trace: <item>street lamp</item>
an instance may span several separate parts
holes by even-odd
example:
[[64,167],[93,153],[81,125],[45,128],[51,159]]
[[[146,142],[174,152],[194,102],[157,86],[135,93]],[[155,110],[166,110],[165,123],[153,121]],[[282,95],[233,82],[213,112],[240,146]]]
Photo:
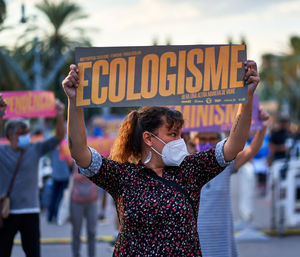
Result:
[[[34,57],[33,72],[34,76],[33,85],[33,90],[41,90],[42,77],[41,72],[42,74],[42,65],[40,61],[40,53],[38,49],[37,48],[38,42],[38,38],[36,35],[34,38]],[[20,22],[24,24],[28,21],[29,17],[26,17],[25,12],[25,4],[26,3],[22,2],[21,7],[21,17]],[[34,18],[36,18],[36,16],[31,16]]]
[[23,2],[21,5],[21,17],[20,22],[22,23],[26,23],[27,21],[27,17],[25,15],[25,5]]

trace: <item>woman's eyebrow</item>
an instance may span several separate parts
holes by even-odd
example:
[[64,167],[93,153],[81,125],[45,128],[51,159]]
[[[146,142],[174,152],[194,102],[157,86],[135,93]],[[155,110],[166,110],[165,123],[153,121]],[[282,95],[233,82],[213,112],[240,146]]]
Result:
[[180,128],[176,128],[172,127],[173,128],[169,129],[169,132],[176,132],[176,133],[180,132]]

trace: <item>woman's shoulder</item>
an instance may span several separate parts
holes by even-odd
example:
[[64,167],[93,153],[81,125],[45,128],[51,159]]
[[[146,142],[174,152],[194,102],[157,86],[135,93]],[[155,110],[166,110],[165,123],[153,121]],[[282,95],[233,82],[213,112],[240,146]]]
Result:
[[134,163],[130,162],[123,162],[125,163],[118,162],[109,158],[102,157],[102,166],[106,168],[107,169],[112,169],[119,170],[119,172],[126,174],[136,173],[137,171],[141,169],[141,165],[139,164]]
[[204,151],[195,152],[187,156],[184,160],[184,162],[187,161],[191,161],[196,159],[197,160],[207,160],[205,159],[209,156],[211,156],[215,155],[215,147]]

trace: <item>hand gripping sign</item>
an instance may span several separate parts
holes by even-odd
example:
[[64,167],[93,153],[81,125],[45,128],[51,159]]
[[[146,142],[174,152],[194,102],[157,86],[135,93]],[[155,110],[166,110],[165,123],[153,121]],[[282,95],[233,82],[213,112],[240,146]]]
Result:
[[76,93],[76,106],[81,107],[111,106],[115,107],[134,106],[169,105],[200,105],[223,104],[233,104],[247,102],[247,87],[244,82],[244,68],[243,64],[246,59],[246,45],[190,45],[188,46],[160,46],[138,47],[104,47],[76,48],[76,62],[78,66],[80,83]]

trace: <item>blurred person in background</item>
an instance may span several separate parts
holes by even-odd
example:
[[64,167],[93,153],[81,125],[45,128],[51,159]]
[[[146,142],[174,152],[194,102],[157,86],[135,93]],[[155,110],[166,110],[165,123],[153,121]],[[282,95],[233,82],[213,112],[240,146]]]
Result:
[[294,134],[293,138],[293,142],[292,146],[290,150],[290,154],[291,158],[293,158],[300,159],[300,125],[298,125],[297,130]]
[[[256,177],[256,181],[258,192],[258,196],[265,196],[266,194],[266,186],[267,178],[269,170],[268,162],[268,158],[270,154],[269,145],[269,136],[267,132],[266,134],[263,141],[261,146],[258,152],[252,159],[252,163],[254,167]],[[250,139],[249,139],[247,144],[250,144],[253,139],[254,134]]]
[[191,138],[191,133],[189,132],[183,132],[181,135],[181,136],[184,140],[186,144],[188,152],[191,154],[195,153],[196,151],[196,147]]
[[[107,193],[104,189],[100,188],[99,187],[100,201],[100,208],[98,218],[100,221],[104,221],[106,217],[107,198]],[[95,120],[93,121],[92,126],[93,136],[96,137],[101,137],[105,136],[103,127],[105,126],[105,121],[104,123],[103,119],[98,119],[98,120],[97,124],[93,124],[95,123]]]
[[[42,212],[48,208],[50,196],[47,200],[44,196],[47,192],[46,185],[47,179],[51,177],[52,169],[50,165],[50,161],[46,154],[39,159],[38,172],[38,185],[39,189],[40,207],[40,211]],[[37,141],[41,141],[44,139],[43,130],[42,128],[38,127],[32,129],[32,133],[31,134]]]
[[285,116],[281,116],[277,121],[274,127],[271,131],[270,136],[269,146],[270,154],[268,159],[269,165],[270,166],[274,161],[282,159],[285,159],[289,150],[290,145],[288,144],[288,140],[291,136],[290,125],[290,120],[289,118]]
[[72,249],[73,257],[80,257],[81,240],[80,238],[83,219],[86,219],[86,230],[88,247],[87,248],[88,251],[87,256],[90,257],[95,257],[95,240],[97,228],[98,212],[97,202],[98,196],[98,187],[87,178],[83,176],[78,173],[78,169],[75,164],[73,167],[73,185],[71,194],[71,198],[70,215],[72,227]]
[[[8,120],[5,125],[5,133],[11,145],[0,145],[0,195],[6,194],[16,166],[22,151],[23,156],[10,196],[11,205],[10,206],[10,213],[8,218],[4,219],[4,224],[0,231],[0,257],[10,257],[15,235],[20,231],[21,237],[22,247],[27,257],[40,257],[40,235],[39,214],[40,210],[39,201],[38,176],[38,167],[40,157],[54,149],[64,137],[65,133],[64,124],[64,105],[58,100],[56,100],[56,108],[57,112],[56,121],[56,135],[46,140],[34,143],[30,142],[29,126],[27,121],[23,119]],[[2,118],[6,109],[6,103],[0,94],[0,124],[2,123]],[[0,134],[2,133],[0,125]]]
[[52,182],[50,197],[50,201],[48,209],[48,215],[47,219],[49,223],[53,222],[53,221],[57,222],[57,216],[58,210],[63,194],[64,190],[67,188],[71,171],[72,173],[71,169],[73,165],[73,160],[68,160],[70,161],[60,159],[59,152],[59,146],[57,146],[56,149],[52,150],[49,154],[49,158],[50,158],[52,168],[52,172],[51,176]]
[[95,150],[87,146],[87,139],[83,112],[83,108],[76,108],[75,97],[75,91],[79,84],[78,67],[71,64],[69,73],[62,83],[65,92],[68,99],[68,135],[70,152],[79,167],[80,172],[99,186],[104,188],[115,199],[120,222],[120,232],[115,247],[114,256],[201,256],[200,244],[197,229],[197,213],[199,205],[200,191],[202,186],[221,172],[236,156],[243,148],[247,140],[251,121],[253,94],[260,80],[257,71],[257,66],[255,62],[249,60],[244,63],[245,75],[245,82],[248,87],[248,102],[240,105],[239,110],[228,139],[218,143],[215,148],[189,155],[184,141],[181,136],[184,121],[182,113],[165,107],[154,106],[146,107],[130,112],[122,123],[118,136],[111,152],[111,159],[103,157]]
[[223,139],[221,133],[217,132],[199,132],[195,137],[193,140],[195,143],[195,147],[197,152],[204,151],[209,149],[215,147],[216,143],[217,143]]
[[[237,249],[234,237],[233,219],[231,203],[230,184],[230,179],[231,175],[237,172],[239,168],[247,162],[250,161],[259,150],[264,140],[269,120],[269,114],[260,108],[260,118],[263,123],[262,129],[256,132],[252,143],[237,155],[237,156],[225,170],[203,186],[201,191],[198,218],[198,231],[203,257],[237,257],[238,255]],[[221,139],[221,134],[216,132],[200,132],[196,137],[196,146],[198,151],[206,151],[216,146],[216,145]]]
[[100,202],[100,208],[98,218],[100,221],[104,221],[106,217],[106,213],[107,199],[107,192],[101,188],[99,188]]

